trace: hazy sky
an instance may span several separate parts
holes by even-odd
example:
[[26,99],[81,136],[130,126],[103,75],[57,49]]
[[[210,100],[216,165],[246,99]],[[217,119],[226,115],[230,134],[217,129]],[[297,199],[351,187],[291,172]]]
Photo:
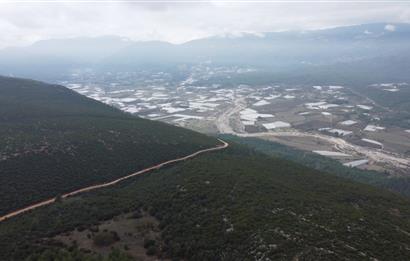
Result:
[[375,3],[364,1],[360,3],[344,2],[331,3],[305,2],[300,1],[292,3],[277,2],[267,3],[257,2],[238,3],[215,1],[211,1],[184,3],[169,0],[163,1],[138,3],[122,1],[121,3],[107,3],[95,1],[87,3],[80,0],[68,1],[50,0],[54,3],[40,2],[23,3],[10,0],[0,0],[0,47],[16,45],[26,45],[41,39],[73,37],[78,36],[119,35],[136,40],[163,40],[178,43],[193,39],[216,34],[237,34],[241,32],[259,32],[304,29],[312,29],[375,22],[410,22],[410,2],[395,2],[391,0]]

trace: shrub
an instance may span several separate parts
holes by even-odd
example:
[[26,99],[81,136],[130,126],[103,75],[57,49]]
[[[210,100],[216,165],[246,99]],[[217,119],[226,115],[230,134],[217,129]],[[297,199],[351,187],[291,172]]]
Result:
[[150,255],[155,255],[157,252],[157,247],[154,245],[152,245],[148,247],[146,253],[146,254],[152,256]]
[[109,246],[116,242],[120,240],[120,239],[117,233],[113,231],[109,232],[102,232],[95,235],[94,235],[93,239],[93,243],[97,246],[103,247],[105,246]]

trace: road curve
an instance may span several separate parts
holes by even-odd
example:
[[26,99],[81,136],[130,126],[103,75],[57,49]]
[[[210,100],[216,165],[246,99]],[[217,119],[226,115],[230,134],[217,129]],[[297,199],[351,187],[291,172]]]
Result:
[[[224,149],[228,147],[230,144],[221,139],[217,139],[223,144],[210,148],[201,150],[180,158],[174,159],[164,162],[158,164],[128,175],[114,180],[109,182],[94,185],[82,188],[62,195],[61,198],[65,198],[76,195],[80,193],[86,192],[97,189],[114,185],[124,180],[158,169],[166,165],[186,160],[207,152],[215,151]],[[12,212],[0,217],[0,222],[5,221],[5,220],[37,208],[54,203],[57,198],[51,198],[38,203],[36,203],[18,210]]]

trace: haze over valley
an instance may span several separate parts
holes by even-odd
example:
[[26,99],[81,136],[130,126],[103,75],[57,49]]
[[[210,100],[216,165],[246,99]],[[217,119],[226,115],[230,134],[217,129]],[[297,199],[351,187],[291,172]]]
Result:
[[0,260],[86,260],[91,261],[168,260],[410,260],[410,29],[410,3],[371,2],[356,3],[330,2],[283,3],[272,1],[255,3],[220,1],[158,1],[153,3],[129,1],[25,2],[0,4],[0,28],[4,31],[0,39]]
[[[348,166],[361,162],[365,168],[406,174],[409,167],[410,126],[404,118],[392,125],[392,118],[397,113],[396,108],[387,108],[382,99],[378,104],[372,99],[373,95],[395,99],[409,94],[410,89],[408,83],[383,83],[367,85],[360,87],[332,85],[260,84],[226,84],[224,80],[208,82],[208,77],[228,78],[238,74],[251,74],[252,70],[224,67],[213,68],[204,64],[193,68],[188,77],[178,81],[174,80],[171,74],[163,72],[151,73],[142,71],[134,74],[121,73],[96,76],[88,74],[71,76],[71,80],[61,82],[73,90],[94,99],[116,107],[126,112],[150,119],[162,121],[206,133],[219,134],[232,134],[244,137],[260,137],[281,142],[305,150],[312,151],[325,156],[333,156]],[[143,83],[141,87],[135,84],[133,79]]]

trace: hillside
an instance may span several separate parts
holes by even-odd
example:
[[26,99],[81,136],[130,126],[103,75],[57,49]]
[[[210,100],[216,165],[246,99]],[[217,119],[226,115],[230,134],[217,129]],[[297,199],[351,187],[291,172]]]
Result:
[[189,154],[199,149],[211,147],[219,142],[214,139],[188,130],[138,118],[126,114],[114,108],[84,97],[61,86],[51,85],[28,80],[0,77],[0,215],[36,202],[89,185],[117,178],[160,162]]
[[[410,256],[410,201],[400,195],[338,177],[277,157],[272,157],[232,142],[227,149],[208,153],[119,183],[113,186],[58,200],[54,203],[0,222],[0,260],[155,260],[159,258],[177,260],[408,260]],[[33,202],[95,183],[113,179],[154,164],[217,145],[216,139],[183,129],[130,116],[110,107],[78,95],[64,87],[26,80],[2,77],[0,81],[0,93],[2,108],[0,121],[1,139],[0,183],[2,214]],[[261,151],[270,154],[269,147],[262,147]]]
[[322,156],[312,152],[300,150],[271,141],[255,138],[246,138],[230,135],[222,135],[222,138],[227,141],[242,144],[250,147],[262,153],[279,158],[292,161],[305,166],[311,168],[333,175],[341,177],[362,183],[390,190],[408,197],[410,196],[410,178],[406,176],[390,176],[385,173],[381,172],[356,168],[348,167],[336,160],[328,157]]
[[[281,158],[269,156],[232,142],[227,149],[204,154],[198,157],[124,181],[113,186],[62,199],[58,198],[57,202],[0,222],[0,260],[155,260],[159,258],[174,260],[408,260],[410,256],[410,203],[408,199],[384,190],[331,175]],[[77,188],[122,176],[147,166],[216,145],[218,140],[194,132],[160,123],[132,117],[110,107],[75,94],[63,87],[19,79],[1,78],[0,95],[9,109],[1,112],[1,138],[0,184],[2,213]]]
[[[6,260],[20,260],[29,255],[34,260],[47,257],[60,258],[66,256],[98,259],[96,253],[106,255],[111,246],[122,254],[123,259],[107,259],[112,260],[127,260],[126,255],[135,256],[146,245],[149,256],[140,259],[155,260],[150,256],[155,255],[174,260],[251,260],[255,259],[272,260],[407,260],[409,256],[410,209],[408,200],[387,192],[318,172],[285,160],[268,157],[233,144],[228,150],[207,154],[169,168],[138,177],[123,184],[62,201],[58,203],[9,220],[0,225],[0,250]],[[96,247],[96,241],[102,233],[112,233],[118,238],[106,246]]]

